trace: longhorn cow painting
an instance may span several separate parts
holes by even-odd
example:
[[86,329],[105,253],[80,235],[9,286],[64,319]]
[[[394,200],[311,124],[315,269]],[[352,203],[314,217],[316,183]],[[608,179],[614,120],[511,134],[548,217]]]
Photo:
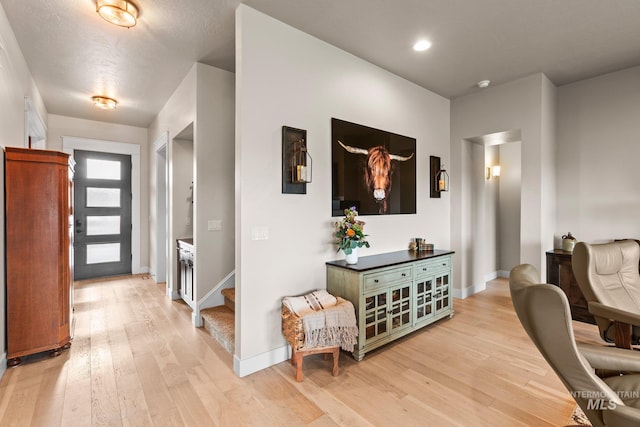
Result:
[[361,215],[416,214],[416,139],[332,118],[332,216],[341,216],[346,208],[355,206]]

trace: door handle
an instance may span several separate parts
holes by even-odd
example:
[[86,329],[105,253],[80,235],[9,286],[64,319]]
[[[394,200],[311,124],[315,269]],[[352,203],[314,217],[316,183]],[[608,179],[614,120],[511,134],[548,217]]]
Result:
[[75,222],[76,228],[76,233],[81,233],[82,231],[82,221],[78,219],[77,218]]

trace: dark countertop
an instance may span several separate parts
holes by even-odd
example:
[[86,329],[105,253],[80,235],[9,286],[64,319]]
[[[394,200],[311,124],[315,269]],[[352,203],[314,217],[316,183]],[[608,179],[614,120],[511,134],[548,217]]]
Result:
[[440,250],[436,249],[433,251],[425,251],[419,252],[407,250],[400,251],[367,256],[359,256],[357,264],[346,264],[346,260],[327,261],[326,265],[343,268],[349,270],[360,272],[378,268],[391,266],[403,263],[434,258],[450,254],[454,254],[454,251],[448,250]]

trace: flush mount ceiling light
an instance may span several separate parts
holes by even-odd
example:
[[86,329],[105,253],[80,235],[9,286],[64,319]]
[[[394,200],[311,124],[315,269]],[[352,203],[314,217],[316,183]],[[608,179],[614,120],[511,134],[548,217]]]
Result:
[[428,50],[431,46],[431,42],[428,41],[423,39],[418,41],[413,45],[413,49],[416,51],[424,51]]
[[114,99],[109,97],[101,96],[93,96],[92,99],[94,103],[94,105],[100,108],[105,109],[115,109],[117,104],[117,100]]
[[485,88],[489,86],[490,82],[490,80],[482,80],[478,82],[477,85],[480,88]]
[[120,26],[129,28],[135,26],[138,18],[138,9],[132,2],[125,0],[96,0],[96,11],[102,18],[111,23]]

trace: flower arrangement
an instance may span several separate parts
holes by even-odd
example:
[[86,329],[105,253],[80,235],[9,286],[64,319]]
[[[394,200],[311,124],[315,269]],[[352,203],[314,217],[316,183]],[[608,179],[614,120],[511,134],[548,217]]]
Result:
[[363,234],[363,228],[366,222],[356,220],[358,213],[354,205],[348,209],[344,209],[345,218],[335,223],[336,231],[333,236],[337,238],[338,251],[343,250],[346,256],[347,255],[351,254],[354,248],[365,246],[369,249],[370,245],[365,239],[367,235]]

